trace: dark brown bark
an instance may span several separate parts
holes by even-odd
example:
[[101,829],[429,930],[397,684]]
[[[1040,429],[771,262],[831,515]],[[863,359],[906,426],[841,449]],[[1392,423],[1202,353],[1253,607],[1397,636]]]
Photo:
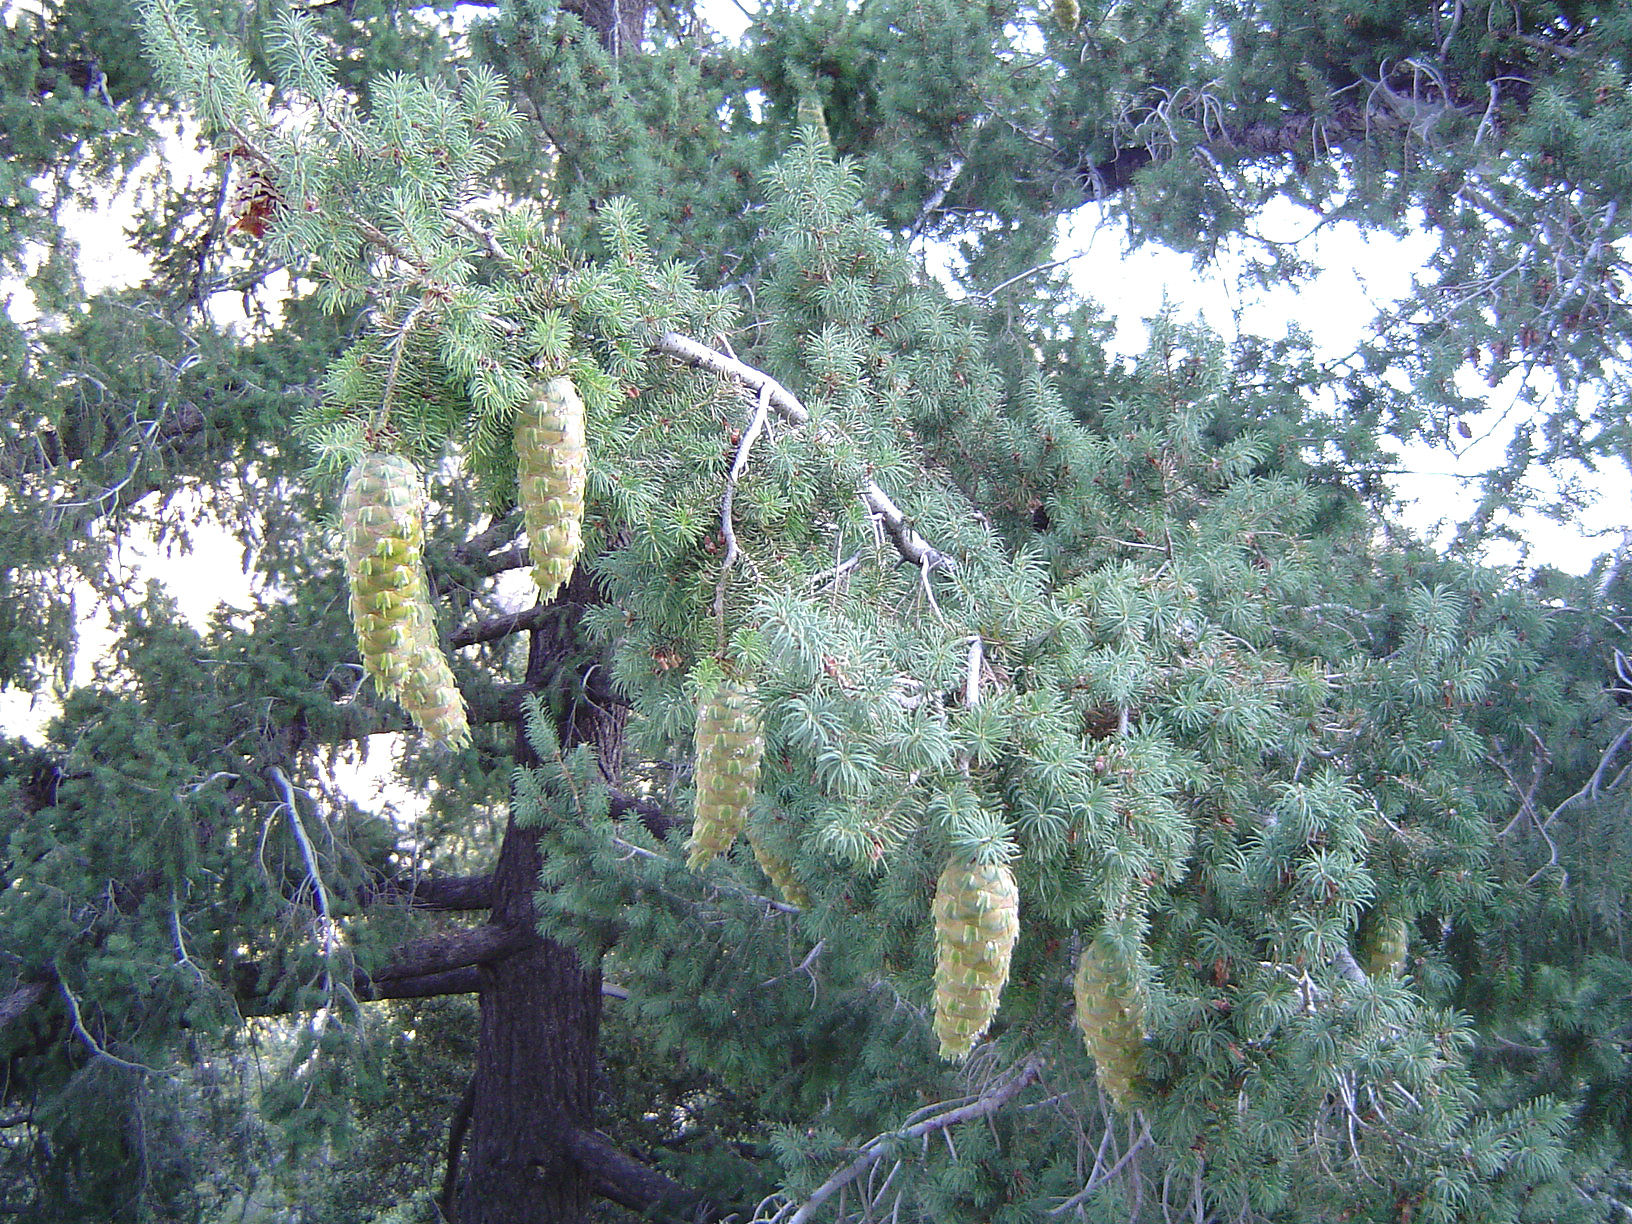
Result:
[[594,1192],[614,1203],[652,1218],[693,1218],[699,1197],[696,1193],[618,1150],[601,1134],[575,1130],[568,1138],[568,1152],[590,1179]]
[[415,879],[385,879],[367,886],[359,891],[358,900],[363,906],[395,903],[406,904],[415,909],[444,912],[487,910],[492,906],[491,878],[487,875],[474,876],[425,876]]
[[637,51],[643,38],[649,4],[646,0],[567,0],[562,6],[563,10],[579,16],[588,26],[596,31],[604,48],[614,56]]
[[[593,1086],[599,1035],[601,988],[599,971],[585,968],[571,949],[537,935],[533,901],[541,866],[538,829],[519,825],[512,812],[493,877],[493,924],[525,933],[520,948],[480,969],[480,1015],[474,1099],[465,1174],[457,1195],[458,1224],[575,1224],[584,1217],[596,1190],[591,1174],[571,1156],[571,1136],[593,1127]],[[526,681],[528,688],[584,693],[583,681],[559,685],[561,674],[584,663],[577,633],[580,606],[596,597],[592,587],[580,573],[555,606],[558,614],[532,630]],[[560,732],[565,750],[589,742],[608,776],[615,776],[621,747],[622,715],[616,706],[577,701],[570,704]],[[517,763],[525,767],[539,761],[518,719],[515,741]]]

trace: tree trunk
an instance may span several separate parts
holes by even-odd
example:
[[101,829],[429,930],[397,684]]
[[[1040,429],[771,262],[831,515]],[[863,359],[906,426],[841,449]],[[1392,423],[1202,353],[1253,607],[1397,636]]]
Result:
[[[493,922],[527,932],[521,949],[481,967],[479,996],[480,1022],[467,1170],[458,1199],[458,1224],[574,1224],[585,1217],[593,1192],[592,1176],[569,1153],[575,1132],[593,1130],[593,1093],[601,1003],[600,972],[585,970],[572,950],[536,935],[533,902],[541,864],[538,830],[520,827],[511,814],[493,877]],[[576,694],[585,691],[577,677],[561,686],[558,675],[583,661],[576,631],[581,603],[597,597],[585,579],[575,575],[550,622],[532,632],[526,684],[536,692],[559,685]],[[623,719],[617,706],[580,700],[572,703],[560,732],[564,749],[590,742],[609,776],[618,765]],[[515,758],[523,767],[538,763],[518,719]]]

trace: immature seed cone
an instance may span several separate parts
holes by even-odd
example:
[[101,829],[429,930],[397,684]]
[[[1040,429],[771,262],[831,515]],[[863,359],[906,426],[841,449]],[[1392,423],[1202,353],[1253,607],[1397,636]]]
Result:
[[742,830],[756,787],[764,739],[747,689],[732,680],[724,680],[703,699],[697,715],[694,817],[693,832],[687,844],[689,868],[697,870],[728,849]]
[[808,909],[810,905],[810,896],[794,875],[791,864],[764,845],[762,840],[749,828],[746,835],[751,849],[760,868],[776,887],[786,902],[800,909]]
[[417,724],[433,739],[453,748],[461,747],[469,742],[469,728],[465,702],[456,684],[449,662],[441,650],[422,571],[421,582],[423,612],[418,623],[417,650],[407,676],[396,697]]
[[1405,962],[1409,947],[1409,927],[1404,919],[1385,910],[1375,910],[1363,921],[1358,933],[1359,959],[1367,974],[1373,977],[1393,976]]
[[1009,974],[1011,954],[1019,932],[1018,891],[1012,872],[1006,865],[979,865],[953,858],[939,879],[932,907],[936,936],[934,1026],[942,1057],[957,1060],[967,1057],[998,1011],[1000,996]]
[[1069,32],[1075,31],[1080,21],[1080,16],[1078,0],[1054,0],[1054,14],[1057,25],[1064,31]]
[[422,559],[424,497],[417,470],[408,460],[376,451],[360,458],[348,477],[341,508],[352,615],[364,668],[384,694],[396,697],[428,735],[457,748],[469,738],[464,705],[437,639]]
[[424,498],[417,470],[405,458],[372,452],[359,459],[349,474],[342,500],[342,520],[353,617],[364,667],[384,692],[395,695],[406,679],[419,639]]
[[1082,950],[1075,979],[1076,1021],[1084,1036],[1087,1049],[1095,1061],[1098,1078],[1117,1109],[1125,1110],[1138,1101],[1140,1079],[1139,1062],[1143,1044],[1143,1001],[1128,970],[1103,934],[1098,935]]
[[534,566],[533,575],[544,601],[551,600],[570,577],[582,546],[581,532],[587,465],[584,405],[570,379],[558,376],[545,383],[517,413],[514,424],[514,445],[518,466],[518,493]]

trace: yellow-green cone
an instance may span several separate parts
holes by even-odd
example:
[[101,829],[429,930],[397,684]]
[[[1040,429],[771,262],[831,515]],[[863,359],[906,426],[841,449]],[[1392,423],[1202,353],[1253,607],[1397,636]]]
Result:
[[584,405],[570,379],[556,376],[543,385],[517,413],[514,424],[514,446],[518,467],[518,493],[534,566],[533,575],[544,601],[552,599],[571,575],[582,546],[582,524],[587,465]]
[[432,738],[456,749],[469,742],[469,728],[465,702],[458,688],[449,663],[441,649],[422,572],[423,613],[419,620],[416,642],[418,648],[406,679],[397,695],[399,701],[419,726]]
[[342,500],[342,518],[352,615],[364,667],[385,693],[394,694],[404,682],[417,644],[423,539],[424,498],[417,469],[403,457],[372,452],[359,459],[349,474]]
[[345,557],[351,594],[351,610],[364,668],[384,694],[397,698],[429,736],[455,747],[469,739],[464,703],[438,644],[422,561],[424,496],[417,468],[399,456],[375,452],[360,457],[348,477],[341,505]]
[[1087,1049],[1095,1061],[1098,1078],[1116,1108],[1124,1110],[1137,1101],[1140,1081],[1139,1061],[1143,1045],[1143,1001],[1128,971],[1103,934],[1096,936],[1081,953],[1075,979],[1076,1021],[1084,1036]]
[[1358,933],[1359,959],[1367,974],[1373,977],[1394,975],[1405,962],[1409,947],[1409,927],[1404,919],[1385,910],[1375,910],[1364,920]]
[[1067,32],[1075,31],[1080,21],[1080,16],[1078,0],[1054,0],[1054,14],[1055,20],[1060,29]]
[[757,784],[763,737],[748,691],[734,681],[724,680],[703,699],[697,716],[694,817],[693,832],[687,844],[687,864],[695,871],[729,848],[743,828]]
[[961,1059],[967,1056],[995,1016],[1009,973],[1011,954],[1019,932],[1018,891],[1012,872],[1006,865],[978,865],[955,859],[947,864],[939,880],[932,907],[936,934],[934,1025],[943,1058]]
[[810,905],[810,896],[794,875],[791,864],[766,847],[750,828],[745,835],[758,865],[779,891],[786,902],[800,909],[808,909]]

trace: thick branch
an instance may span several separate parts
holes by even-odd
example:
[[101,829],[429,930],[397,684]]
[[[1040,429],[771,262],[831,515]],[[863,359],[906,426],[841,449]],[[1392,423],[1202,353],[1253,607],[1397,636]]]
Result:
[[[497,961],[525,946],[529,937],[527,931],[489,922],[481,926],[449,931],[412,940],[398,948],[390,962],[371,975],[359,970],[350,985],[361,1000],[417,998],[476,992],[479,987],[479,966]],[[263,966],[257,962],[241,962],[232,968],[233,988],[244,1015],[278,1014],[299,1008],[288,1000],[269,1007],[266,997],[270,983],[263,981]]]
[[[1217,163],[1257,160],[1283,155],[1300,154],[1315,157],[1360,144],[1380,133],[1410,128],[1412,121],[1395,109],[1352,104],[1323,115],[1287,113],[1277,119],[1261,121],[1237,127],[1224,127],[1211,139],[1198,146]],[[1143,146],[1119,149],[1111,158],[1096,163],[1078,162],[1075,172],[1088,200],[1101,199],[1130,187],[1139,171],[1168,155],[1164,152]]]
[[382,982],[359,981],[355,989],[359,997],[368,1000],[427,998],[476,993],[480,988],[480,966],[472,965],[437,973],[408,977]]
[[[339,708],[340,725],[333,739],[355,741],[376,734],[407,731],[411,724],[406,714],[394,706],[383,708],[361,703],[350,703]],[[484,692],[466,693],[468,717],[471,724],[511,723],[521,716],[523,698],[532,690],[526,683],[506,686],[497,686]],[[311,734],[311,739],[328,738]]]
[[647,1217],[692,1218],[689,1209],[699,1202],[700,1196],[656,1170],[620,1152],[601,1134],[572,1129],[567,1135],[565,1145],[570,1156],[588,1174],[595,1194]]
[[449,637],[449,645],[453,650],[480,643],[499,640],[521,631],[529,631],[540,627],[556,610],[553,604],[539,604],[518,612],[505,614],[487,619],[454,631]]
[[390,962],[372,975],[373,983],[380,983],[435,974],[492,961],[519,949],[529,941],[528,932],[491,922],[476,927],[444,932],[409,941],[398,949]]
[[408,879],[388,879],[365,885],[357,894],[357,901],[365,907],[378,904],[406,904],[415,909],[448,912],[483,910],[491,908],[491,877],[487,875],[473,876],[426,876]]

